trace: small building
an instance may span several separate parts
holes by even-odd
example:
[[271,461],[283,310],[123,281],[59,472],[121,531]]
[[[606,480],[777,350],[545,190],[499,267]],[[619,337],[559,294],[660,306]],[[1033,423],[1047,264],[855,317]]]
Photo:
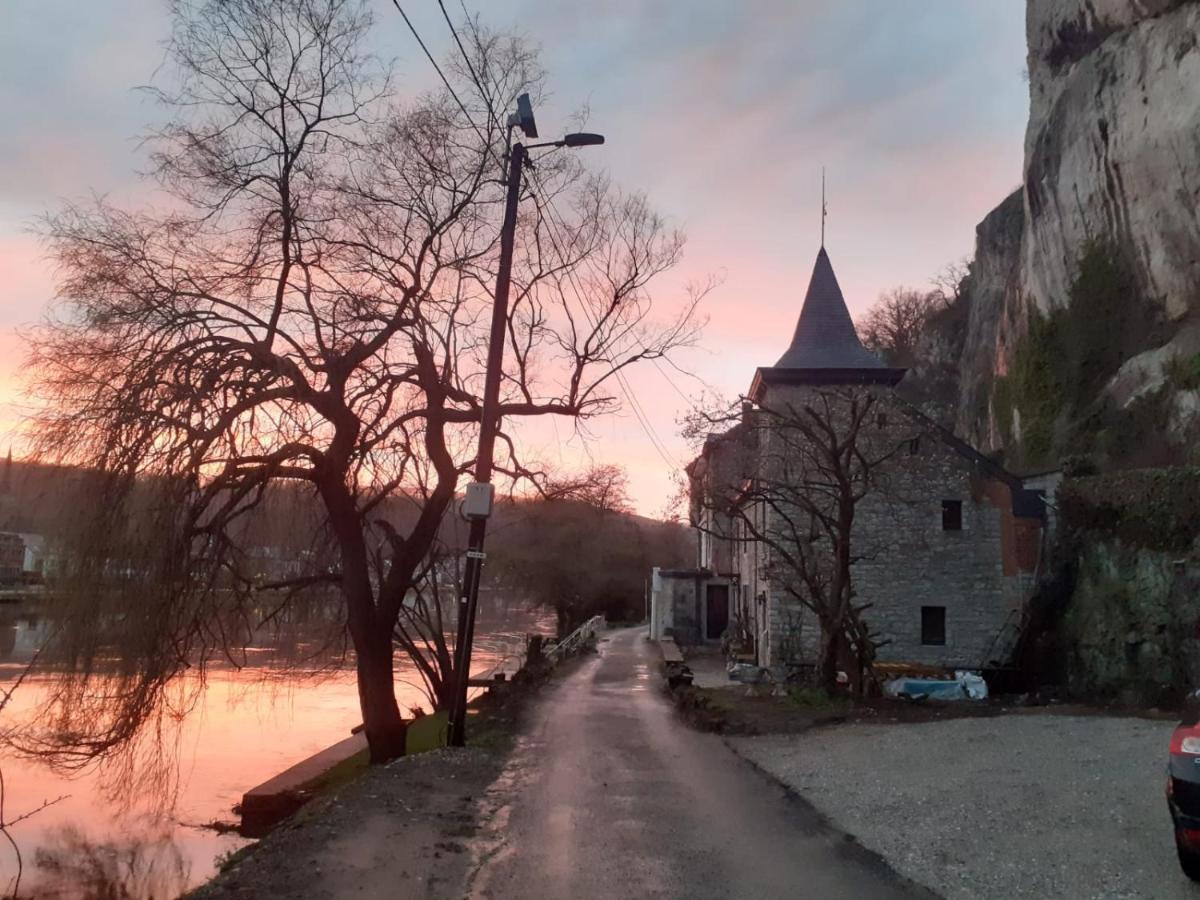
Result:
[[813,612],[799,599],[805,589],[786,561],[788,547],[765,537],[779,534],[783,519],[795,531],[797,545],[808,540],[792,506],[763,500],[763,482],[790,484],[792,490],[824,490],[830,487],[811,475],[799,475],[804,448],[787,429],[783,411],[812,411],[836,392],[869,398],[870,418],[855,425],[862,446],[887,447],[855,507],[851,530],[853,602],[880,643],[877,660],[975,669],[1002,662],[1018,634],[1022,611],[1038,569],[1045,511],[1041,494],[904,401],[895,391],[906,370],[886,367],[858,338],[825,247],[820,249],[791,343],[776,364],[755,371],[738,425],[706,439],[699,457],[689,465],[692,523],[698,533],[697,569],[686,572],[656,572],[652,614],[653,636],[670,632],[679,640],[715,640],[720,617],[710,611],[728,608],[728,634],[761,664],[782,673],[816,664],[821,630]]
[[736,578],[729,575],[720,576],[708,569],[663,569],[655,567],[652,572],[651,593],[650,638],[656,641],[670,636],[683,645],[719,641],[728,631],[732,616],[731,599],[736,593]]
[[0,580],[7,581],[20,579],[25,569],[25,558],[26,550],[25,543],[20,534],[8,532],[0,532]]

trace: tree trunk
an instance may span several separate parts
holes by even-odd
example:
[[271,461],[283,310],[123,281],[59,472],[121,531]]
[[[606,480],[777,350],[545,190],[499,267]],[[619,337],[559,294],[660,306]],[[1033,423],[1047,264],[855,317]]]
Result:
[[363,724],[371,763],[380,763],[404,755],[406,726],[401,716],[395,696],[392,634],[396,619],[381,614],[374,601],[361,520],[353,499],[346,487],[346,469],[333,468],[331,476],[318,483],[341,552],[342,590],[347,609],[347,624],[356,656],[357,682]]
[[395,696],[392,646],[389,633],[383,631],[354,636],[357,664],[357,680],[363,724],[372,763],[382,763],[403,755],[405,751],[406,724],[401,716]]
[[839,629],[822,621],[821,626],[821,650],[818,673],[819,685],[826,693],[832,696],[837,690],[838,656],[838,641]]

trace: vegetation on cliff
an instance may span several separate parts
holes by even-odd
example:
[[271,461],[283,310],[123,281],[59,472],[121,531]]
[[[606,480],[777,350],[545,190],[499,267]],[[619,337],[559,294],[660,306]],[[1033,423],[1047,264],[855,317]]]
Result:
[[1125,360],[1163,340],[1163,312],[1140,291],[1133,270],[1115,243],[1097,238],[1089,241],[1080,252],[1077,272],[1065,304],[1045,314],[1033,308],[1025,335],[1016,347],[1008,373],[995,379],[992,407],[999,431],[1013,463],[1027,468],[1056,463],[1067,453],[1097,452],[1112,464],[1165,461],[1136,458],[1148,448],[1146,434],[1164,431],[1167,417],[1165,391],[1148,391],[1122,408],[1114,403],[1103,390]]
[[1200,536],[1200,468],[1190,467],[1132,470],[1087,477],[1066,479],[1058,489],[1059,513],[1064,526],[1071,530],[1093,532],[1138,548],[1169,553],[1186,553]]

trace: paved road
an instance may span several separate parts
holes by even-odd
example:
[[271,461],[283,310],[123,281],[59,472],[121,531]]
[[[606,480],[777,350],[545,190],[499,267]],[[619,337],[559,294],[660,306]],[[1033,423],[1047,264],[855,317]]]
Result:
[[930,896],[898,878],[875,857],[824,824],[816,813],[734,754],[715,736],[694,732],[680,722],[661,691],[657,649],[645,640],[641,628],[610,632],[597,655],[538,700],[519,745],[495,791],[490,824],[472,847],[477,859],[468,894],[488,898],[645,898],[880,898]]

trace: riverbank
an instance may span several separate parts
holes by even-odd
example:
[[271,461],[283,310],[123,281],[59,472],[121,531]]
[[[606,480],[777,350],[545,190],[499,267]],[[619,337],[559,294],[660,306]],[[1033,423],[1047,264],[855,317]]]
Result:
[[454,897],[472,867],[468,843],[500,803],[493,785],[503,769],[527,705],[548,680],[556,680],[574,670],[579,661],[570,658],[542,678],[519,679],[500,697],[486,697],[472,706],[467,748],[446,748],[408,756],[368,770],[311,801],[259,841],[226,859],[214,879],[187,895],[190,900],[229,900],[251,898],[271,900],[319,900],[349,897]]
[[500,771],[506,755],[506,742],[498,741],[494,745],[444,749],[406,757],[372,770],[328,796],[314,801],[259,842],[238,854],[212,881],[188,895],[193,900],[231,900],[235,898],[265,898],[317,900],[351,897],[444,896],[465,878],[470,864],[464,840],[474,834],[478,826],[477,806]]
[[[144,764],[129,772],[117,764],[72,775],[53,770],[43,761],[13,752],[0,753],[5,783],[5,807],[12,818],[61,796],[67,798],[10,828],[24,861],[22,896],[99,896],[105,890],[133,898],[176,897],[209,881],[218,871],[217,863],[249,844],[233,814],[246,792],[347,737],[361,716],[353,661],[313,655],[313,647],[330,645],[327,628],[322,617],[261,636],[238,668],[214,660],[202,675],[192,670],[170,688],[175,708],[188,708],[188,715],[163,721],[157,735],[146,734]],[[549,635],[554,630],[554,615],[490,597],[477,630],[477,675],[505,670],[511,677],[531,633]],[[0,661],[0,686],[10,690],[55,624],[47,615],[9,615],[12,608],[0,605],[0,631],[6,628],[15,652]],[[32,728],[59,682],[59,675],[51,669],[28,676],[5,709],[5,728]],[[397,656],[397,700],[404,710],[424,702],[417,670],[404,656]],[[10,847],[0,850],[0,874],[11,879],[16,863]],[[136,775],[149,788],[132,790],[117,783],[122,773]]]

